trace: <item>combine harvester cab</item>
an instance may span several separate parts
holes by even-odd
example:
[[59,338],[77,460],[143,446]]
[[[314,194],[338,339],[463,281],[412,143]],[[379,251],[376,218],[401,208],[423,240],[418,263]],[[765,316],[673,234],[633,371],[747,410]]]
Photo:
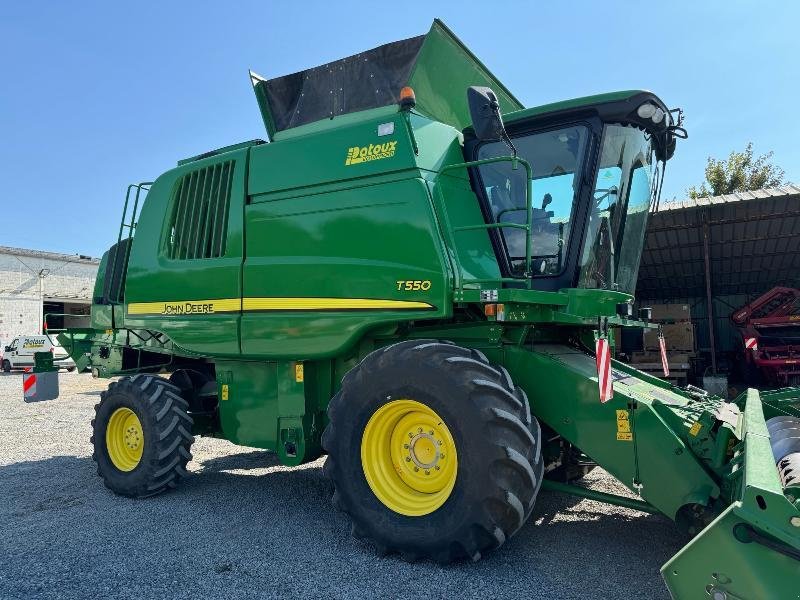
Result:
[[[681,115],[651,93],[634,89],[526,109],[439,20],[429,33],[274,80],[250,76],[271,143],[255,140],[187,158],[152,182],[130,186],[117,242],[102,259],[95,289],[91,328],[64,332],[60,338],[81,369],[88,364],[97,376],[125,375],[102,395],[94,425],[95,458],[106,485],[119,494],[144,497],[173,488],[185,474],[193,435],[211,435],[276,452],[284,466],[309,462],[327,451],[326,471],[335,485],[333,503],[351,516],[354,536],[408,559],[474,560],[502,545],[529,518],[540,487],[668,516],[696,536],[661,571],[675,599],[797,598],[800,587],[800,464],[800,389],[746,394],[731,403],[694,388],[680,389],[613,359],[609,327],[649,327],[646,310],[632,317],[633,297],[648,215],[657,208],[664,168],[684,134]],[[596,463],[633,491],[634,498],[612,495],[573,484]]]

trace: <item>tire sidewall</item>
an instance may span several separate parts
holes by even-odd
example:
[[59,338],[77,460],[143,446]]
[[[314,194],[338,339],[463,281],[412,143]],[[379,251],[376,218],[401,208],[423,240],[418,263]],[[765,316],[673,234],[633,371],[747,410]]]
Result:
[[[434,365],[421,362],[411,374],[406,364],[390,365],[375,372],[368,382],[362,381],[358,387],[359,392],[358,405],[353,406],[354,399],[349,396],[343,400],[350,406],[347,418],[336,424],[337,434],[330,452],[334,456],[342,478],[354,483],[339,493],[350,495],[346,503],[360,505],[358,519],[364,528],[378,523],[384,539],[391,545],[400,547],[411,538],[416,546],[437,543],[444,539],[462,536],[464,528],[485,520],[480,499],[485,495],[488,464],[499,449],[487,442],[487,432],[484,423],[477,413],[481,410],[469,397],[471,391],[461,381]],[[382,406],[392,401],[406,399],[421,402],[436,412],[447,426],[455,442],[458,461],[456,482],[450,495],[440,507],[427,515],[411,517],[396,513],[381,502],[372,491],[366,479],[361,461],[361,445],[364,428],[372,415]],[[348,394],[345,384],[341,393]]]
[[[152,464],[157,461],[158,447],[158,431],[151,411],[147,410],[141,398],[128,392],[118,384],[114,389],[110,389],[98,407],[94,425],[95,453],[98,467],[109,486],[115,491],[125,494],[139,493],[148,483]],[[136,414],[142,426],[144,445],[142,456],[137,466],[131,471],[121,471],[113,463],[109,455],[106,437],[107,426],[111,416],[118,408],[128,408]]]

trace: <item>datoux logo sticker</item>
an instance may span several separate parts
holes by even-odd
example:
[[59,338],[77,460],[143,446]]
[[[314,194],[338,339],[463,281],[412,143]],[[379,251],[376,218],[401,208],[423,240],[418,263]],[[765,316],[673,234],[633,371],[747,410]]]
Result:
[[358,146],[352,147],[348,149],[345,164],[346,166],[371,161],[394,157],[397,141],[388,141],[381,144],[370,144],[364,147]]

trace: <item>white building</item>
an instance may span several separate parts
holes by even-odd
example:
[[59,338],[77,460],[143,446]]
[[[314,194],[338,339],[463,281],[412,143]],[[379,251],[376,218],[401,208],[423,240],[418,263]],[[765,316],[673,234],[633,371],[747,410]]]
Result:
[[[4,345],[18,335],[42,333],[43,314],[89,315],[95,279],[100,260],[82,255],[70,255],[0,246],[0,342]],[[51,329],[67,326],[79,327],[88,325],[88,318],[48,317],[48,325]]]

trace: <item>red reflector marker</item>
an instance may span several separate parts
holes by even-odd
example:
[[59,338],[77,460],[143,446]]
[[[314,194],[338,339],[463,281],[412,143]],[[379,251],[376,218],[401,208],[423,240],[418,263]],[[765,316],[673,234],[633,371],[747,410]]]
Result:
[[24,392],[28,392],[31,387],[35,386],[36,382],[36,375],[32,374],[28,375],[26,374],[23,379],[23,388]]
[[610,347],[607,339],[599,337],[596,341],[596,359],[600,401],[604,403],[612,399],[614,394],[613,391],[613,381],[611,373],[610,352]]
[[664,377],[668,377],[670,373],[669,368],[667,357],[667,353],[665,345],[665,340],[663,336],[659,336],[659,344],[662,366]]

